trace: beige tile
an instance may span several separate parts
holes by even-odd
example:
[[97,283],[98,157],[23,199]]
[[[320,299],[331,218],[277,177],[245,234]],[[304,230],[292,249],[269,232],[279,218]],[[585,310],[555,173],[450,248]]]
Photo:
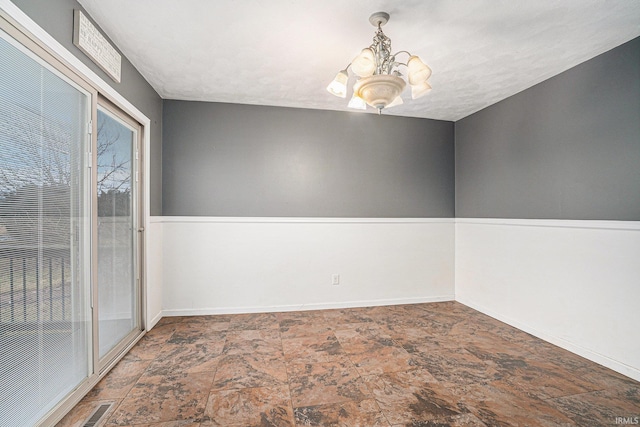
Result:
[[634,401],[640,409],[640,382],[600,365],[590,362],[592,364],[574,372],[576,376],[591,383],[598,385],[599,389],[607,390],[618,395],[622,399]]
[[336,330],[335,334],[345,352],[349,355],[375,354],[376,352],[391,348],[402,349],[401,345],[394,341],[391,336],[377,326],[372,326],[358,327],[354,329],[344,329]]
[[152,423],[138,424],[132,425],[129,427],[199,427],[201,426],[200,422],[189,420],[177,420],[175,421],[169,421],[157,423]]
[[[220,352],[224,345],[227,332],[219,330],[206,323],[189,323],[183,322],[179,324],[176,324],[174,334],[167,340],[167,344],[190,344],[205,343],[211,346],[216,344],[220,346]],[[218,325],[216,323],[212,325]]]
[[155,358],[161,349],[172,336],[178,323],[173,323],[160,326],[156,326],[142,337],[130,351],[128,355],[129,356],[145,360],[150,360]]
[[250,354],[241,354],[239,355],[224,355],[220,360],[212,386],[212,390],[216,390],[261,387],[281,385],[287,383],[287,373],[283,357],[274,357],[270,355]]
[[197,423],[202,418],[213,378],[213,372],[200,372],[192,374],[178,374],[166,376],[149,376],[143,375],[114,413],[107,425],[125,425],[182,420],[191,420]]
[[530,359],[525,367],[519,367],[508,373],[503,373],[503,377],[501,381],[508,384],[524,393],[535,396],[542,399],[547,399],[561,396],[565,396],[600,390],[602,386],[572,373],[565,369],[550,363],[544,363]]
[[157,358],[148,366],[146,373],[153,376],[170,375],[182,373],[209,372],[215,372],[221,358],[222,344],[201,342],[194,344],[166,344],[159,353]]
[[416,364],[428,370],[429,373],[441,383],[450,387],[462,385],[477,384],[485,384],[503,378],[504,374],[494,367],[492,363],[480,359],[463,349],[449,350],[439,350],[435,351],[428,348],[418,347],[412,355]]
[[383,413],[391,424],[424,425],[429,422],[433,422],[458,416],[470,412],[467,408],[457,403],[459,399],[451,394],[441,386],[429,372],[423,369],[417,369],[411,371],[390,373],[365,377],[366,383],[379,405]]
[[456,337],[449,335],[442,335],[434,334],[422,328],[410,327],[396,329],[389,332],[390,337],[399,345],[410,353],[421,351],[458,351],[464,348],[466,342]]
[[405,371],[418,368],[420,365],[415,355],[410,354],[400,346],[384,346],[378,349],[357,354],[350,355],[349,357],[360,374],[364,376],[366,375],[379,374],[390,372]]
[[182,322],[184,326],[191,327],[195,326],[208,331],[218,331],[222,332],[228,330],[230,325],[231,317],[230,315],[211,315],[207,316],[193,316],[185,317]]
[[223,352],[225,355],[246,354],[259,354],[282,355],[282,344],[280,336],[280,332],[276,329],[259,329],[255,330],[249,330],[233,331],[227,332],[226,341]]
[[567,416],[547,402],[529,395],[524,394],[504,383],[498,381],[489,384],[465,386],[458,389],[456,393],[459,397],[459,403],[465,406],[482,421],[489,426],[500,425],[546,426],[571,426],[575,423]]
[[489,427],[474,415],[470,413],[465,413],[447,417],[442,417],[426,422],[419,422],[408,424],[398,424],[391,426],[394,427],[418,426],[433,427]]
[[330,331],[319,334],[302,337],[286,339],[282,339],[282,343],[285,359],[292,362],[299,363],[310,363],[327,362],[335,360],[344,360],[346,355],[335,335]]
[[124,398],[142,375],[150,364],[151,360],[145,360],[129,358],[124,357],[88,394],[84,399],[91,400],[99,400]]
[[295,407],[314,406],[322,404],[337,403],[351,401],[360,401],[371,397],[369,392],[362,379],[351,363],[347,361],[334,361],[325,363],[303,364],[288,364],[289,383],[292,400]]
[[247,314],[242,314],[232,315],[228,330],[241,330],[264,329],[279,329],[279,322],[277,316],[273,313],[251,313]]
[[626,397],[614,391],[605,390],[556,398],[548,400],[549,404],[556,408],[578,425],[611,425],[622,424],[616,418],[636,418],[640,419],[640,405],[638,405],[637,395]]
[[365,427],[389,427],[389,424],[377,405],[374,399],[369,399],[357,402],[351,401],[339,403],[294,408],[294,414],[297,425],[302,426],[322,426]]
[[282,338],[296,338],[327,333],[332,331],[332,327],[324,320],[310,322],[307,318],[303,320],[293,318],[295,319],[285,319],[280,321],[280,330]]
[[278,386],[225,390],[214,391],[210,393],[205,412],[205,416],[201,427],[221,426],[225,427],[274,426],[281,427],[294,426],[293,415],[288,387],[284,385]]

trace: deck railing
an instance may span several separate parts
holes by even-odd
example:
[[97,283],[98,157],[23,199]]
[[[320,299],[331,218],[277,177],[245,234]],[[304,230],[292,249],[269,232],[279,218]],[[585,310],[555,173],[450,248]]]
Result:
[[0,324],[17,323],[63,322],[69,319],[69,310],[71,302],[70,275],[71,268],[68,253],[68,248],[48,248],[43,250],[22,246],[8,246],[0,244]]

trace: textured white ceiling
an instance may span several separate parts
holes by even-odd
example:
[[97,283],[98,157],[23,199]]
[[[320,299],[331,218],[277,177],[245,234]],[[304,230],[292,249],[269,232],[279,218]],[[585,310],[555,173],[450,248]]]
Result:
[[371,13],[384,10],[392,15],[384,30],[391,39],[394,51],[407,50],[421,57],[433,70],[431,93],[413,102],[408,88],[404,92],[405,104],[388,110],[384,114],[455,121],[611,49],[640,35],[640,0],[634,0],[236,0],[78,0],[163,98],[351,111],[346,108],[347,100],[331,96],[325,88],[339,70],[345,67],[361,49],[371,44],[375,28],[367,22]]

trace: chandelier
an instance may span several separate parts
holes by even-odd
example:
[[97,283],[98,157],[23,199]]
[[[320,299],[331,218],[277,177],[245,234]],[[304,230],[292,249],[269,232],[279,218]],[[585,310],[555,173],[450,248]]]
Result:
[[[347,107],[365,110],[367,105],[376,108],[381,115],[382,109],[404,104],[400,95],[407,85],[398,67],[403,66],[407,68],[407,79],[411,89],[412,99],[419,99],[432,89],[428,81],[432,70],[418,57],[406,51],[391,52],[391,40],[383,33],[382,28],[389,20],[389,14],[384,12],[378,12],[371,15],[369,20],[372,25],[377,28],[371,45],[360,52],[345,69],[341,70],[327,88],[330,93],[341,98],[346,98],[349,75],[348,71],[349,67],[358,79],[353,87],[353,95]],[[397,55],[408,55],[406,64],[397,60]]]

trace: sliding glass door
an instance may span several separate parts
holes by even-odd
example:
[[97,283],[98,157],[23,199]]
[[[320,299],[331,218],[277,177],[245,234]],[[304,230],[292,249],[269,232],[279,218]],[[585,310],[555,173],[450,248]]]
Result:
[[140,297],[137,268],[137,193],[138,176],[137,167],[139,130],[137,124],[113,107],[100,104],[97,115],[97,287],[99,314],[99,356],[104,365],[140,332]]
[[49,425],[52,419],[58,419],[92,387],[143,331],[140,252],[142,247],[138,203],[142,181],[138,165],[141,161],[139,149],[142,127],[121,109],[98,93],[97,89],[11,24],[0,14],[0,427]]
[[88,157],[90,146],[89,130],[91,114],[91,96],[87,91],[49,66],[12,39],[7,33],[0,31],[0,154],[0,426],[25,426],[34,424],[92,373],[90,361],[91,349],[90,264],[89,200],[85,197],[91,181]]

